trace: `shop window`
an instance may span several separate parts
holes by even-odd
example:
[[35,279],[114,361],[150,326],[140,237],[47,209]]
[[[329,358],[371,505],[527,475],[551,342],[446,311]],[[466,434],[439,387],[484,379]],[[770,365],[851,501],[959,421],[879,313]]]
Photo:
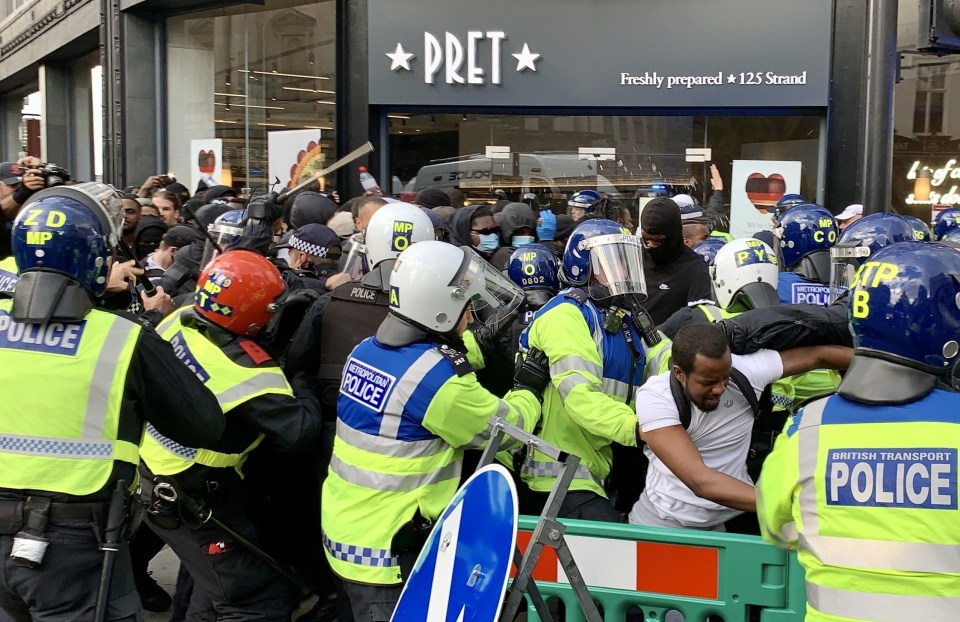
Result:
[[221,177],[216,181],[242,188],[263,190],[280,177],[282,185],[295,176],[294,183],[335,159],[336,123],[335,0],[300,3],[283,0],[268,0],[261,5],[244,4],[167,19],[168,169],[187,180],[192,167],[191,140],[214,139],[222,140]]
[[[628,116],[419,114],[407,112],[391,112],[386,116],[390,135],[390,165],[393,193],[409,201],[424,188],[459,189],[468,203],[494,203],[504,197],[517,202],[529,193],[536,195],[539,205],[563,213],[568,197],[580,189],[593,189],[629,208],[634,218],[642,206],[653,197],[686,193],[705,203],[711,196],[709,163],[687,162],[686,148],[711,148],[713,160],[727,184],[724,201],[729,201],[729,186],[733,160],[800,160],[802,168],[800,193],[816,198],[820,119],[815,116]],[[500,151],[488,157],[488,147],[497,147]]]

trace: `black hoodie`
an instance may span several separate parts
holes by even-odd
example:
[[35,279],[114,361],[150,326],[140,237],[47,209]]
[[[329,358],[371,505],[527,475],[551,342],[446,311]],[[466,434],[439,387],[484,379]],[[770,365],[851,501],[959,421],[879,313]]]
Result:
[[641,218],[641,229],[649,235],[663,235],[667,238],[658,248],[644,248],[644,269],[648,298],[644,305],[655,323],[665,322],[676,311],[694,302],[713,300],[712,286],[707,265],[702,258],[684,244],[680,211],[676,203],[669,198],[657,198],[644,205]]
[[450,243],[459,246],[464,246],[472,247],[471,234],[471,222],[474,214],[479,206],[466,206],[455,211],[446,224],[450,234]]
[[535,239],[538,216],[533,211],[530,206],[524,203],[508,203],[502,211],[499,225],[501,236],[501,247],[492,255],[490,262],[500,270],[506,269],[510,257],[515,249],[512,245],[512,237],[518,229],[525,228],[531,229]]

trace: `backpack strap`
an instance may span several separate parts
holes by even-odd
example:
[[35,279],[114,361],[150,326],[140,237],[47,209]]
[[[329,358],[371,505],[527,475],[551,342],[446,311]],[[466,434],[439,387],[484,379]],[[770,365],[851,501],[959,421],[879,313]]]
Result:
[[673,398],[678,410],[681,424],[685,430],[689,428],[692,416],[691,411],[691,405],[689,400],[684,393],[683,388],[675,374],[670,370],[670,387]]
[[[731,379],[740,391],[748,401],[754,414],[755,418],[769,412],[769,406],[772,402],[771,397],[772,388],[769,384],[758,399],[755,391],[746,376],[735,368],[731,368]],[[675,374],[670,371],[670,387],[672,396],[677,407],[681,424],[685,430],[689,428],[692,418],[691,404]]]

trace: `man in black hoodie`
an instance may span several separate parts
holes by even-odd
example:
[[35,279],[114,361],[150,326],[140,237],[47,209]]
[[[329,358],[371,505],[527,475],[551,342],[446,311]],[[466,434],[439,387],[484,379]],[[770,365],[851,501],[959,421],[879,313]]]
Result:
[[655,323],[659,324],[667,320],[676,311],[693,303],[713,300],[712,287],[708,268],[702,258],[684,244],[680,209],[673,200],[666,198],[655,198],[645,205],[641,217],[641,233],[644,243],[644,269],[648,294],[648,298],[644,305]]

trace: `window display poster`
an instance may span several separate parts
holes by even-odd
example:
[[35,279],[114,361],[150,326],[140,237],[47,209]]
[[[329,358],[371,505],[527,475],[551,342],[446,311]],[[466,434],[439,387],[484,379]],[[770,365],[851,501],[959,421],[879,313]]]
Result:
[[772,218],[775,205],[784,194],[800,193],[801,161],[735,160],[734,159],[730,187],[730,233],[736,237],[749,237],[758,232],[772,228]]
[[279,178],[279,185],[273,189],[278,192],[285,188],[291,188],[304,179],[312,176],[324,166],[324,157],[320,146],[321,129],[301,129],[301,130],[268,131],[268,173],[271,184]]
[[222,139],[201,139],[199,140],[191,140],[190,147],[191,184],[190,189],[193,193],[198,187],[203,180],[207,187],[221,184],[223,161]]

